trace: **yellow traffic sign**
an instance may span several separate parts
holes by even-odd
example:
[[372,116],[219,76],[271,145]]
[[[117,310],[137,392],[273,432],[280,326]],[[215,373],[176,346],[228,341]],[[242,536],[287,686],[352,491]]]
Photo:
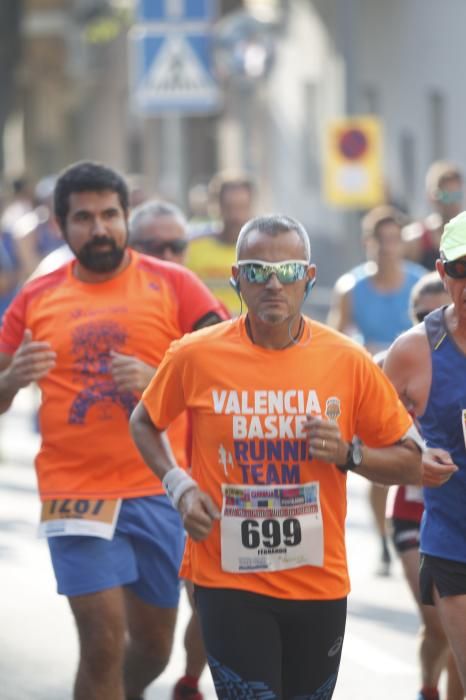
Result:
[[370,208],[384,201],[384,183],[382,163],[382,129],[380,120],[373,116],[356,116],[337,119],[328,122],[324,155],[324,196],[329,205],[347,208]]

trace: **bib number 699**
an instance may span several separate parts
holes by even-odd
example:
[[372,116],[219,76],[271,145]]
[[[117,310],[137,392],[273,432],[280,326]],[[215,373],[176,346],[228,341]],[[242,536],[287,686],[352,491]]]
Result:
[[273,519],[266,519],[261,522],[251,519],[244,520],[241,525],[241,539],[244,547],[250,549],[255,549],[261,546],[268,548],[274,548],[280,546],[282,543],[287,546],[296,546],[300,543],[302,538],[299,520],[292,518],[288,518],[280,522]]

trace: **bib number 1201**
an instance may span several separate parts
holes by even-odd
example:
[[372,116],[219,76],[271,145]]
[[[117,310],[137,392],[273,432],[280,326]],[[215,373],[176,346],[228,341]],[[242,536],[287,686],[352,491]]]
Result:
[[244,520],[241,525],[241,536],[243,547],[250,549],[255,549],[261,546],[269,548],[279,547],[282,543],[287,546],[295,546],[299,544],[302,538],[299,520],[292,518],[286,518],[281,523],[277,520],[271,519],[266,519],[261,522],[251,519]]

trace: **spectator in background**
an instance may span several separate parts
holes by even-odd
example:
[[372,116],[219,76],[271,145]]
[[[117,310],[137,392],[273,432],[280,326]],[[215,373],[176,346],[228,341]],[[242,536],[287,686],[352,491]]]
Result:
[[35,208],[18,219],[12,228],[12,232],[15,244],[19,266],[21,282],[27,279],[36,268],[43,258],[63,245],[63,239],[58,225],[54,215],[53,204],[53,195],[56,179],[54,174],[40,179],[35,188]]
[[12,195],[1,216],[0,227],[0,320],[16,293],[20,282],[24,279],[19,258],[13,231],[18,221],[32,211],[33,202],[30,184],[26,176],[15,178],[12,183]]
[[403,229],[403,237],[405,244],[405,257],[419,263],[429,270],[434,270],[439,251],[439,243],[445,224],[462,210],[464,198],[464,179],[462,171],[455,164],[445,161],[435,161],[429,168],[426,175],[426,193],[433,210],[425,219],[410,224]]
[[187,266],[201,278],[214,294],[233,313],[238,315],[240,308],[238,296],[228,283],[231,273],[231,268],[236,258],[236,241],[242,226],[252,217],[255,188],[251,177],[241,173],[222,172],[213,177],[209,185],[209,196],[214,217],[218,218],[218,223],[213,225],[211,230],[191,239],[187,259]]
[[129,195],[129,202],[130,210],[138,206],[146,201],[148,197],[147,194],[144,176],[138,173],[130,173],[126,178],[128,183]]
[[211,231],[212,225],[209,214],[208,197],[208,189],[206,185],[199,183],[190,188],[188,192],[189,224],[190,236],[194,237]]
[[1,219],[1,228],[2,232],[11,232],[12,227],[19,218],[33,209],[33,192],[29,181],[26,176],[21,176],[14,179],[11,184],[12,190],[12,195],[9,202],[5,206]]
[[[405,218],[396,208],[386,205],[372,209],[362,220],[363,241],[368,262],[352,270],[338,279],[335,285],[333,300],[328,319],[329,325],[346,334],[357,337],[372,354],[387,348],[400,333],[410,328],[409,301],[411,289],[426,270],[419,265],[403,260],[402,226]],[[387,489],[376,484],[370,484],[370,501],[381,543],[380,562],[376,572],[381,575],[389,575],[391,559],[387,538],[385,512]]]

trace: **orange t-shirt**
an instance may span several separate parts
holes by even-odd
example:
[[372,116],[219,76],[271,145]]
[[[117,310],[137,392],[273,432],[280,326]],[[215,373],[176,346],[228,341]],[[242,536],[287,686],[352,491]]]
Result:
[[[160,481],[143,462],[129,434],[128,419],[140,397],[130,392],[119,393],[110,373],[111,350],[136,357],[157,368],[171,342],[192,330],[197,321],[213,310],[225,319],[218,303],[204,285],[185,268],[131,252],[131,261],[127,268],[113,279],[98,284],[82,283],[73,274],[74,261],[25,285],[6,312],[0,334],[0,353],[13,354],[20,344],[26,327],[31,330],[34,340],[48,341],[57,354],[56,367],[38,382],[42,393],[40,416],[42,443],[36,462],[41,499],[85,497],[94,498],[140,497],[164,492]],[[182,466],[186,466],[186,415],[170,428],[172,446]]]
[[411,419],[399,400],[393,387],[367,353],[350,340],[323,325],[307,319],[303,338],[299,344],[280,351],[265,349],[253,344],[247,335],[244,316],[188,336],[172,344],[155,376],[143,395],[143,402],[155,425],[162,430],[184,409],[189,408],[192,416],[192,476],[221,510],[223,484],[301,484],[318,483],[323,534],[323,566],[299,566],[280,571],[232,573],[221,568],[220,524],[216,521],[208,538],[199,544],[189,540],[181,575],[203,586],[241,589],[281,598],[306,599],[333,599],[347,596],[349,589],[344,533],[346,510],[346,477],[337,467],[311,458],[302,428],[306,414],[337,419],[343,439],[349,441],[357,434],[368,446],[387,446],[399,440],[411,426]]

